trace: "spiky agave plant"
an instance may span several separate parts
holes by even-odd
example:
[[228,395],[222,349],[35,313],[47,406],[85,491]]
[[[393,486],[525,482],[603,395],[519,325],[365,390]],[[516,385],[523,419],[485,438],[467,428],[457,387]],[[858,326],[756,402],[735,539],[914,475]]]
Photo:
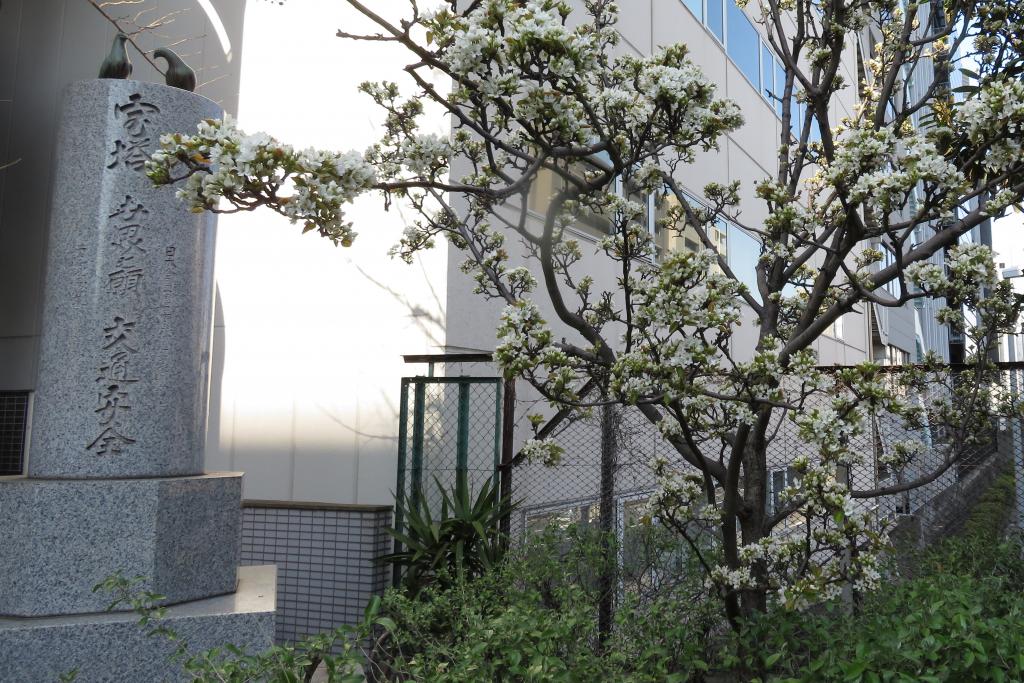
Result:
[[405,531],[388,530],[400,545],[400,549],[381,558],[381,562],[389,562],[403,569],[402,586],[414,596],[427,586],[474,578],[494,568],[503,559],[507,546],[507,536],[500,531],[500,520],[512,512],[516,506],[509,497],[501,498],[498,489],[489,478],[474,496],[465,476],[459,476],[453,490],[446,489],[435,476],[434,480],[441,497],[441,506],[435,519],[423,491],[414,489],[408,498],[400,497],[398,503],[405,513]]

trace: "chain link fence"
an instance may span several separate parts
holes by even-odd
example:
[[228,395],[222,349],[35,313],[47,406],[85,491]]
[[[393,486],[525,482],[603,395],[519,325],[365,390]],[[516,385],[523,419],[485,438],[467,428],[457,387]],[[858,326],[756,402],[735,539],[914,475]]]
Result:
[[414,504],[420,494],[425,497],[428,509],[436,515],[442,504],[442,490],[450,492],[455,486],[460,473],[464,474],[471,490],[476,492],[497,474],[500,451],[502,383],[499,377],[412,377],[402,379],[399,436],[399,458],[397,491],[399,504],[396,525],[401,530],[403,503]]
[[[956,399],[956,388],[978,380],[966,369],[946,368],[929,382],[903,387],[904,375],[899,366],[887,368],[882,382],[911,405],[920,406],[924,421],[910,428],[900,416],[883,411],[868,417],[861,433],[847,445],[856,458],[836,474],[854,491],[890,491],[881,495],[855,499],[859,509],[868,510],[890,529],[895,542],[924,547],[961,530],[978,503],[995,484],[1013,492],[1004,512],[1005,524],[1017,526],[1018,511],[1024,510],[1022,418],[993,416],[964,438],[963,429],[943,421],[941,406]],[[511,524],[515,536],[554,525],[599,525],[602,502],[612,505],[611,520],[621,546],[628,555],[631,531],[647,511],[646,504],[657,485],[651,462],[658,455],[682,469],[691,468],[638,409],[621,405],[612,411],[593,410],[591,416],[568,421],[550,437],[565,450],[560,462],[554,466],[524,462],[513,468],[513,498],[522,501]],[[797,483],[793,460],[802,455],[814,456],[814,448],[800,438],[794,421],[780,412],[768,433],[773,436],[768,450],[766,502],[770,512],[779,507],[784,489]],[[993,398],[1017,397],[1024,386],[1024,364],[1004,364],[982,380]],[[612,490],[602,497],[602,423],[610,417],[613,422]],[[803,407],[804,411],[829,407],[837,392],[812,394]],[[894,490],[918,480],[925,483],[906,490]],[[907,462],[900,456],[907,451],[919,451]]]
[[[896,414],[880,409],[867,417],[860,432],[847,445],[854,457],[835,474],[855,492],[881,491],[878,495],[855,498],[856,506],[887,526],[897,547],[922,548],[961,531],[979,504],[997,491],[1004,497],[999,513],[1007,527],[1019,527],[1018,514],[1024,509],[1024,427],[1019,411],[992,415],[968,428],[949,422],[950,411],[972,387],[984,385],[982,412],[987,412],[997,400],[1016,399],[1024,385],[1024,364],[1003,364],[980,379],[964,368],[947,368],[931,375],[931,381],[907,382],[907,367],[887,367],[880,382],[908,405],[919,407],[921,418],[912,424]],[[567,419],[549,437],[561,446],[564,454],[556,465],[522,461],[510,469],[502,489],[520,503],[508,525],[514,539],[552,527],[605,530],[615,534],[623,575],[632,571],[639,582],[652,589],[680,574],[676,556],[651,551],[650,526],[639,522],[649,514],[648,502],[657,484],[651,461],[659,457],[684,470],[691,467],[636,407],[619,406],[592,410],[588,416]],[[397,529],[403,529],[403,503],[412,505],[421,491],[432,514],[440,512],[443,489],[450,492],[463,472],[473,492],[502,476],[502,424],[515,416],[502,414],[503,384],[499,377],[414,377],[403,380],[400,418]],[[785,489],[798,483],[793,461],[802,456],[815,460],[815,447],[803,440],[790,415],[779,411],[769,431],[765,498],[769,515],[780,507]],[[824,410],[847,390],[838,382],[834,388],[810,394],[800,411]],[[516,412],[528,412],[532,407],[520,401]],[[776,527],[776,533],[786,533],[786,522]]]

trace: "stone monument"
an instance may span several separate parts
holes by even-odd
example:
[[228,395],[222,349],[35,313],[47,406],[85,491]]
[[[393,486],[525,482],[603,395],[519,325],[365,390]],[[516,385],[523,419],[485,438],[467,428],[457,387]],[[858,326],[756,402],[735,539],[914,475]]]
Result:
[[55,680],[58,674],[78,667],[78,681],[106,680],[145,681],[173,678],[167,641],[146,637],[133,614],[104,612],[112,597],[91,589],[112,573],[144,578],[137,588],[166,596],[169,623],[196,651],[230,643],[256,650],[270,646],[274,634],[274,567],[239,568],[242,473],[203,473],[211,329],[215,216],[190,213],[170,190],[151,187],[143,166],[164,133],[193,131],[200,120],[223,114],[213,102],[184,90],[138,81],[102,79],[72,83],[65,95],[56,159],[39,374],[33,412],[27,477],[0,483],[0,681]]

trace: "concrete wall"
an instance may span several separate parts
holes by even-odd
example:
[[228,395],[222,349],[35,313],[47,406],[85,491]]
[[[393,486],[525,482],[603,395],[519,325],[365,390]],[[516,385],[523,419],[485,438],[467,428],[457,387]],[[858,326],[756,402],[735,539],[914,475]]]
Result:
[[[206,462],[209,469],[246,470],[246,498],[370,504],[391,504],[396,478],[399,378],[409,372],[400,355],[436,351],[444,342],[446,251],[441,247],[411,266],[387,256],[388,249],[399,241],[408,214],[400,202],[386,213],[379,195],[359,199],[347,212],[359,235],[351,248],[339,248],[266,210],[221,217],[217,250],[219,301],[214,354],[219,366],[219,384],[214,384]],[[386,44],[345,41],[335,36],[336,30],[373,30],[346,3],[335,0],[297,0],[284,3],[252,2],[246,8],[246,41],[242,62],[239,122],[244,131],[262,130],[293,146],[364,150],[381,136],[383,116],[369,98],[356,91],[361,81],[391,79],[407,85],[400,68],[407,63],[404,52]],[[373,9],[394,17],[409,9],[405,0],[373,3]],[[440,132],[447,131],[439,118],[429,118]]]

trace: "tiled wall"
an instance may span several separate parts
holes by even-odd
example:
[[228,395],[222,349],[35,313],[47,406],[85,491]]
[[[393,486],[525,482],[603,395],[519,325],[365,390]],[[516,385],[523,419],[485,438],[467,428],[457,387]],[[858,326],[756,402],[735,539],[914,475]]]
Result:
[[0,391],[0,476],[7,475],[20,475],[23,471],[26,431],[29,408],[29,391]]
[[292,641],[348,623],[359,621],[369,597],[386,589],[390,575],[389,567],[376,562],[377,558],[391,550],[391,539],[385,531],[391,524],[391,507],[317,504],[265,501],[244,501],[243,509],[242,565],[276,564],[278,569],[276,641],[280,643]]

